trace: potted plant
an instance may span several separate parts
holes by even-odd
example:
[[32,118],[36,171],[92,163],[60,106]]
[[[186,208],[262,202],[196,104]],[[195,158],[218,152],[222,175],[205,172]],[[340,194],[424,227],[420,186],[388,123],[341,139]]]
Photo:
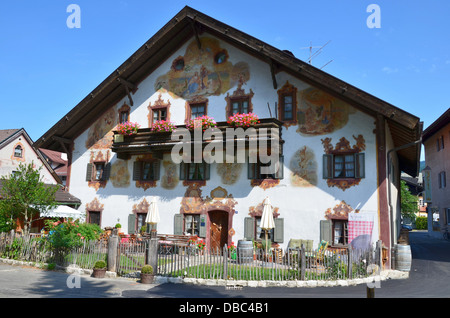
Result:
[[105,261],[101,260],[99,260],[94,264],[93,271],[93,277],[98,278],[104,278],[107,269],[107,265]]
[[232,126],[237,127],[242,127],[247,128],[251,126],[254,126],[255,124],[260,123],[259,119],[257,115],[253,113],[247,113],[239,114],[241,113],[237,113],[232,116],[229,117],[227,123]]
[[145,284],[149,284],[153,283],[154,278],[154,274],[153,267],[150,265],[144,265],[141,270],[140,276],[141,278],[141,283]]
[[197,129],[195,128],[200,128],[204,131],[209,128],[213,128],[217,126],[217,124],[213,118],[205,115],[204,116],[198,117],[194,119],[191,119],[187,122],[186,127],[187,129],[192,130]]

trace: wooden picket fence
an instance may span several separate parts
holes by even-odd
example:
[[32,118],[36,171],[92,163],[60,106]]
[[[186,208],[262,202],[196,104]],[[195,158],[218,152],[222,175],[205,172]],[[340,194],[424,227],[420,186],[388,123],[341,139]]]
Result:
[[300,248],[278,249],[271,250],[267,255],[263,249],[254,250],[253,258],[240,257],[239,252],[235,253],[230,251],[226,245],[223,249],[209,250],[200,250],[193,248],[174,244],[170,247],[165,246],[158,252],[158,274],[163,276],[211,279],[258,280],[273,280],[277,281],[298,280],[336,280],[366,277],[374,272],[379,266],[376,261],[376,250],[356,251],[349,248],[333,250],[329,249],[322,253],[315,251],[309,251]]

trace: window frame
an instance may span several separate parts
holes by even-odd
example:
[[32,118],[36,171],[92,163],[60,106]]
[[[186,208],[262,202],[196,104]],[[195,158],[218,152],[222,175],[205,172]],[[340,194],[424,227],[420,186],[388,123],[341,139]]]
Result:
[[[365,178],[365,153],[351,152],[341,152],[337,153],[331,153],[323,155],[323,179],[341,180],[350,179],[360,179]],[[336,177],[335,174],[336,167],[335,166],[335,157],[343,157],[344,159],[343,165],[345,165],[345,156],[350,156],[348,155],[353,155],[353,177],[351,176]]]
[[[138,160],[133,163],[133,181],[148,182],[154,181],[158,181],[160,178],[160,160],[156,159],[152,160]],[[145,173],[145,167],[147,164],[150,165],[149,174],[153,177],[145,179],[144,177]]]
[[[92,210],[88,210],[87,212],[88,214],[87,223],[92,224],[96,224],[100,226],[101,228],[102,211]],[[98,215],[98,223],[93,223],[91,218],[93,214]]]
[[[23,158],[23,147],[21,145],[17,145],[14,149],[14,157],[17,158]],[[19,148],[20,152],[18,155],[17,151]]]
[[[348,246],[348,220],[346,219],[331,219],[332,225],[332,233],[331,231],[332,236],[332,240],[331,245],[334,246]],[[336,232],[337,226],[338,224],[342,224],[343,230],[343,235],[339,236],[343,238],[343,243],[336,243]]]
[[[293,125],[297,125],[297,88],[293,85],[286,81],[282,88],[278,90],[278,109],[277,107],[278,114],[277,116],[279,120],[283,122],[288,126]],[[285,97],[290,96],[292,100],[291,102],[291,106],[292,118],[285,118],[285,106],[286,108]]]
[[443,189],[446,188],[446,173],[445,171],[441,171],[438,175],[438,179],[439,189]]
[[[250,113],[250,97],[248,96],[240,96],[242,97],[230,98],[230,108],[229,113],[227,117],[234,116],[232,115],[239,114]],[[236,112],[234,112],[233,105],[234,103],[238,103],[238,111]],[[245,112],[243,109],[242,103],[247,102],[247,107],[246,105],[247,110]]]
[[[191,163],[184,162],[180,163],[180,180],[191,181],[205,181],[210,179],[210,164],[204,161],[200,163],[190,162]],[[203,178],[193,178],[189,178],[190,174],[190,169],[191,165],[197,165],[195,166],[202,165],[203,167]],[[197,172],[197,177],[198,177],[199,172]]]
[[258,159],[256,163],[254,163],[248,162],[247,166],[248,172],[247,177],[251,180],[263,180],[268,179],[277,180],[284,179],[284,156],[280,154],[279,160],[280,166],[279,166],[277,171],[273,174],[262,174],[261,171],[261,167],[268,166],[270,165],[270,161],[269,163],[263,163]]
[[[192,120],[207,115],[207,103],[205,102],[201,102],[199,103],[195,103],[189,104],[189,118],[187,119]],[[203,111],[201,114],[196,112],[197,116],[193,118],[192,116],[193,114],[193,108],[197,108],[199,107],[203,107]]]

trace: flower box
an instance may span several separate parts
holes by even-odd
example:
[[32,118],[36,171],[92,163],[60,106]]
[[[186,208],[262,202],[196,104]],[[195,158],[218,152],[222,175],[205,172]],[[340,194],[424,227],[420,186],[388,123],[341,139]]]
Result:
[[173,123],[169,121],[164,120],[154,121],[151,130],[153,132],[172,132],[176,130],[176,125]]
[[140,127],[141,126],[137,123],[129,122],[124,122],[126,123],[122,123],[117,126],[117,132],[121,135],[125,135],[129,136],[132,135],[137,134],[138,130]]
[[216,121],[211,117],[207,116],[202,116],[194,119],[191,119],[187,122],[186,127],[187,129],[192,130],[199,128],[200,128],[204,131],[207,129],[216,127],[217,125]]
[[247,128],[255,125],[259,123],[260,123],[259,119],[257,115],[253,113],[244,113],[242,114],[238,113],[231,116],[229,117],[227,123],[232,126],[237,127],[242,127]]

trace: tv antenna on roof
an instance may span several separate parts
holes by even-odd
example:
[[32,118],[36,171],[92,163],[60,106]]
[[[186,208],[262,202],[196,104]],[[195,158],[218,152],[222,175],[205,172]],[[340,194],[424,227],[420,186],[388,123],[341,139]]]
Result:
[[[308,47],[303,47],[299,49],[309,49],[310,53],[309,52],[309,57],[307,62],[310,64],[312,64],[312,59],[318,56],[323,50],[323,48],[331,42],[331,40],[321,46],[312,46],[312,42],[310,42],[310,46]],[[322,65],[321,69],[333,61],[334,60],[331,60],[323,66]],[[318,48],[318,50],[316,50],[313,54],[313,48]]]

